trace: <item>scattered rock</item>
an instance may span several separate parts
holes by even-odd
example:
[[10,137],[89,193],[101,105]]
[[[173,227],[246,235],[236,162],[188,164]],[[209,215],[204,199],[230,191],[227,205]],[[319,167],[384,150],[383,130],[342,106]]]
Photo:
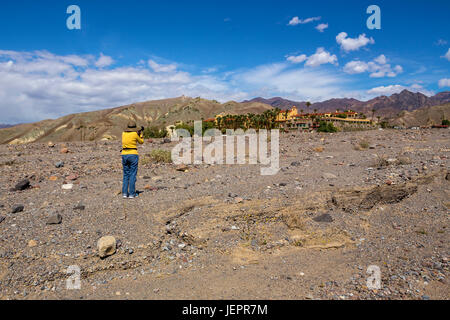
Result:
[[25,179],[16,184],[16,185],[13,190],[16,191],[22,191],[29,188],[31,185],[30,186],[30,181],[27,179]]
[[69,152],[68,148],[62,148],[60,151],[60,153],[65,154],[69,153]]
[[186,172],[188,171],[188,167],[185,165],[182,164],[176,167],[176,169],[177,171]]
[[18,213],[23,211],[24,209],[24,205],[18,204],[20,205],[14,205],[12,208],[11,214],[12,213]]
[[157,187],[153,187],[149,185],[147,185],[143,188],[146,190],[153,191],[157,191],[158,189]]
[[28,247],[36,247],[37,246],[37,242],[34,240],[30,240],[28,243]]
[[81,202],[80,202],[72,209],[76,210],[80,210],[81,211],[85,210],[85,205]]
[[74,181],[78,179],[79,178],[77,174],[72,174],[66,177],[67,182],[68,181]]
[[323,178],[328,179],[337,179],[337,176],[331,173],[323,173]]
[[116,239],[112,236],[106,236],[99,239],[97,244],[98,252],[99,255],[102,259],[112,255],[116,252]]
[[315,149],[314,147],[314,151],[320,153],[324,151],[324,148],[322,147],[316,147]]
[[5,217],[4,216],[0,216],[0,223],[2,223],[5,219]]
[[56,146],[55,145],[54,143],[50,141],[49,143],[48,141],[48,147],[52,148]]
[[61,224],[62,220],[62,216],[58,213],[54,213],[56,214],[52,214],[47,220],[46,224],[48,225],[52,225]]
[[64,162],[63,161],[59,161],[55,163],[55,166],[56,168],[60,168],[64,167]]
[[245,200],[244,199],[240,197],[237,197],[234,199],[235,203],[241,203]]
[[64,184],[63,186],[62,184],[62,189],[67,190],[71,190],[73,188],[73,184]]
[[334,220],[330,214],[323,214],[319,216],[312,219],[316,222],[325,222],[330,223],[334,221]]
[[449,171],[446,175],[445,179],[449,181],[450,181],[450,173]]

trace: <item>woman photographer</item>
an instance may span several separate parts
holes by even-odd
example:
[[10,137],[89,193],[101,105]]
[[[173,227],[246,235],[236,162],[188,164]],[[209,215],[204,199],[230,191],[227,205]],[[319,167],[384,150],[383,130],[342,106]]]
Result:
[[135,121],[130,121],[126,129],[122,135],[122,154],[123,176],[123,183],[122,194],[124,199],[133,199],[139,195],[136,192],[135,186],[136,182],[136,177],[138,169],[139,158],[138,154],[137,143],[144,144],[143,135],[144,128],[138,129]]

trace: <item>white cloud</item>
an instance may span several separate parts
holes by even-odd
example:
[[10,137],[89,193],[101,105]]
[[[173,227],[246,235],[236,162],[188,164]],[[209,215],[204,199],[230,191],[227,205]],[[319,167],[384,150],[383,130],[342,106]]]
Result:
[[0,106],[1,122],[11,123],[30,122],[69,114],[125,105],[134,102],[174,97],[183,95],[192,96],[200,96],[221,101],[245,99],[249,96],[238,87],[232,87],[229,82],[220,79],[209,75],[194,75],[165,66],[160,66],[159,70],[172,70],[172,72],[156,72],[145,65],[141,65],[103,69],[96,66],[98,61],[91,56],[59,56],[47,53],[33,52],[0,51]]
[[442,46],[447,44],[448,42],[444,39],[439,39],[435,44],[439,46]]
[[351,74],[357,74],[366,72],[370,72],[370,78],[394,77],[403,72],[403,68],[399,65],[392,67],[389,63],[388,65],[388,60],[385,55],[380,55],[372,61],[366,62],[355,60],[347,63],[344,67],[344,72]]
[[287,60],[293,63],[301,63],[305,61],[306,59],[307,61],[307,56],[304,54],[297,56],[289,56],[288,55]]
[[104,56],[102,52],[100,55],[100,58],[96,61],[95,66],[101,68],[107,67],[113,64],[114,62],[114,60],[110,57],[105,55]]
[[387,57],[386,59],[385,55],[381,54],[383,55],[381,55],[374,59],[375,63],[376,61],[377,63],[383,65],[381,64],[386,64],[387,62]]
[[396,85],[382,86],[376,87],[371,89],[367,91],[368,94],[373,97],[373,96],[386,95],[386,96],[402,92],[400,91],[407,90],[413,92],[419,92],[424,94],[428,96],[430,96],[434,95],[434,92],[423,88],[422,86],[418,84],[414,84],[410,86],[405,86],[397,84]]
[[444,56],[441,56],[441,58],[444,58],[448,60],[449,62],[450,60],[450,47],[447,52]]
[[450,80],[449,78],[446,78],[439,80],[438,84],[440,88],[446,87],[450,87]]
[[367,38],[365,34],[361,34],[358,38],[349,38],[347,33],[343,32],[341,32],[336,36],[336,40],[339,45],[340,43],[341,49],[342,49],[347,52],[359,50],[360,48],[365,46],[368,44],[374,44],[375,42],[373,38]]
[[325,24],[323,23],[318,25],[317,24],[316,29],[320,32],[324,32],[324,30],[328,28],[328,24]]
[[344,67],[344,72],[348,73],[349,74],[357,74],[365,72],[367,72],[369,69],[368,63],[357,60],[354,61],[348,62]]
[[172,72],[176,71],[177,67],[175,64],[167,64],[165,65],[156,63],[154,60],[150,60],[149,59],[148,64],[154,71],[160,73],[158,72],[165,73]]
[[316,67],[322,64],[326,64],[329,63],[333,64],[337,64],[337,60],[338,60],[336,55],[332,55],[328,52],[323,49],[325,48],[318,48],[315,54],[311,55],[307,60],[305,64],[307,66]]
[[329,63],[332,64],[337,64],[337,60],[338,60],[336,55],[332,55],[323,48],[317,48],[316,53],[310,56],[309,57],[304,54],[297,56],[289,56],[288,55],[287,60],[295,64],[300,63],[306,61],[305,65],[311,67],[315,67],[320,66],[320,65]]
[[306,24],[312,22],[317,21],[321,19],[321,17],[314,17],[303,19],[299,19],[298,15],[290,20],[289,25],[294,26],[300,24]]
[[218,67],[211,67],[209,68],[204,69],[203,68],[202,73],[206,74],[213,73],[217,72],[219,70]]

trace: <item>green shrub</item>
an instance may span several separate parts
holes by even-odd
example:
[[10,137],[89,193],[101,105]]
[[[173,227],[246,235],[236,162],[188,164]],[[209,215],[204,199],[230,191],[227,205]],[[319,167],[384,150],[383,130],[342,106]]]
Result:
[[321,120],[320,125],[318,129],[318,132],[322,132],[331,133],[337,132],[338,130],[331,122],[329,123],[324,122],[326,121],[322,121]]
[[144,137],[145,139],[152,138],[163,138],[167,137],[168,133],[166,129],[164,128],[161,129],[157,127],[153,126],[145,128],[144,133]]
[[361,140],[359,143],[359,146],[363,149],[368,149],[369,147],[369,142],[365,140]]
[[390,127],[388,122],[386,121],[382,121],[380,124],[381,128],[385,129]]
[[444,119],[442,121],[442,125],[445,126],[445,125],[450,126],[450,120]]
[[157,150],[152,150],[148,156],[149,157],[151,161],[158,163],[170,163],[172,162],[171,155],[171,151],[159,149],[155,149]]
[[183,129],[187,130],[190,134],[192,137],[194,134],[194,126],[183,123],[181,124],[177,124],[175,128],[175,130],[179,129]]

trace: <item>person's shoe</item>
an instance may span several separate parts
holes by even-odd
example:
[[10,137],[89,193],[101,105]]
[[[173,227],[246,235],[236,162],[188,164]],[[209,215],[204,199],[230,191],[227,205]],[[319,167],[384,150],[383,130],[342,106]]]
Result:
[[123,195],[123,199],[127,199],[129,197],[127,195]]
[[138,198],[138,194],[137,194],[133,196],[129,196],[128,199],[131,199]]

